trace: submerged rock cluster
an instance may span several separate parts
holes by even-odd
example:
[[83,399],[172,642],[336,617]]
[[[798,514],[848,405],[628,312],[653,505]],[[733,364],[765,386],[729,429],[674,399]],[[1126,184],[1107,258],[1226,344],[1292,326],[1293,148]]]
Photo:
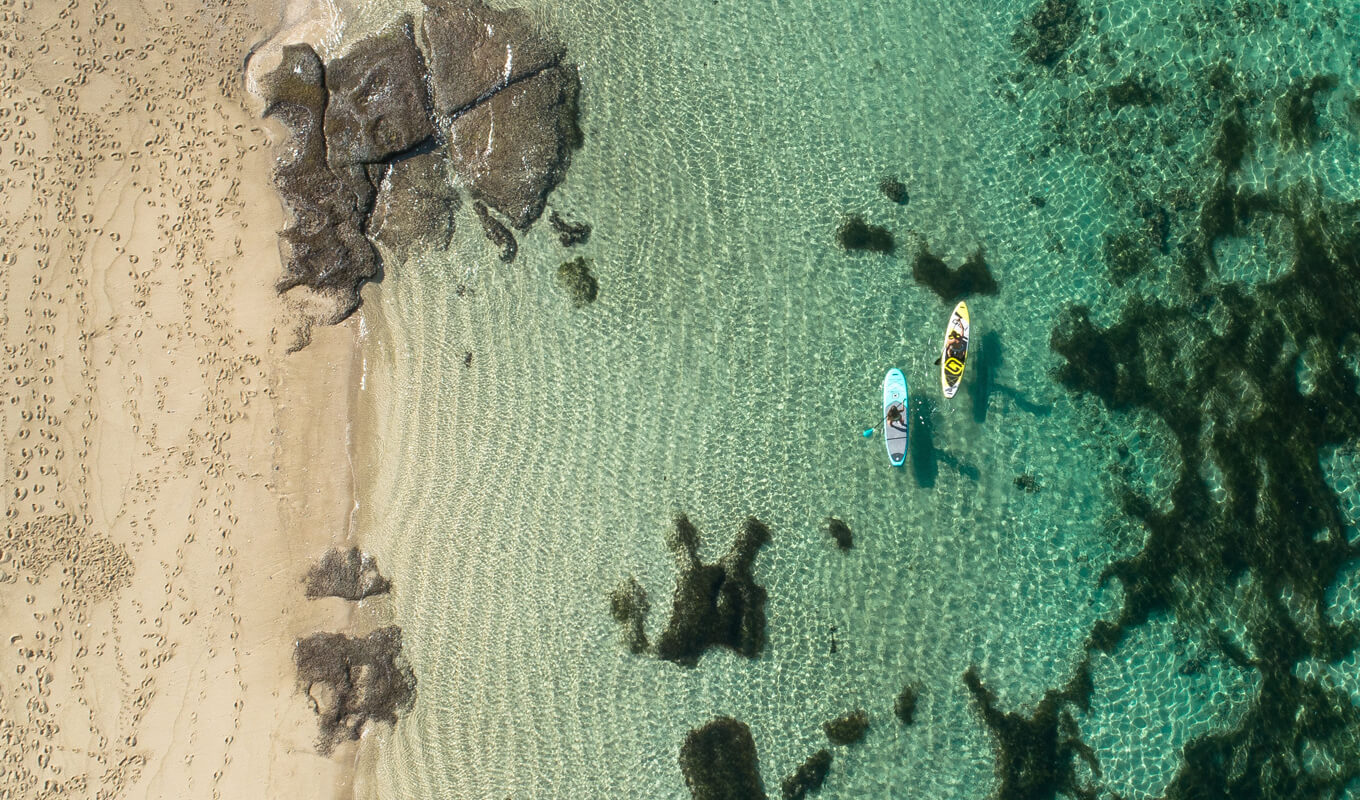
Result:
[[[549,193],[560,183],[582,138],[575,119],[579,82],[576,66],[566,62],[564,45],[541,32],[522,11],[491,9],[477,0],[425,0],[418,45],[413,21],[408,18],[391,29],[356,44],[346,54],[326,64],[305,43],[284,46],[280,64],[258,81],[265,100],[264,115],[279,119],[292,136],[276,170],[275,183],[293,219],[281,236],[286,251],[280,293],[302,285],[335,300],[335,312],[321,322],[338,322],[358,307],[358,286],[379,274],[379,260],[370,238],[402,257],[419,247],[447,245],[459,199],[449,180],[454,175],[472,193],[482,224],[507,261],[514,258],[515,243],[509,227],[525,230],[541,215]],[[506,218],[509,228],[490,215],[491,209]]]
[[914,261],[912,273],[914,280],[928,288],[948,304],[973,295],[995,295],[1000,289],[986,262],[981,248],[973,252],[957,269],[951,270],[946,263],[923,246]]
[[[748,658],[756,658],[764,647],[766,590],[755,579],[751,569],[755,557],[769,538],[769,529],[755,517],[745,519],[728,553],[716,562],[704,564],[698,555],[700,541],[697,529],[683,513],[675,519],[666,543],[677,558],[679,568],[670,616],[653,649],[658,658],[693,668],[710,646],[724,646]],[[634,654],[648,651],[644,620],[651,607],[644,588],[631,576],[617,587],[610,596],[611,616],[624,627],[624,640]]]
[[677,518],[668,544],[680,562],[670,621],[657,639],[657,657],[692,667],[710,646],[725,646],[748,658],[757,657],[765,643],[765,589],[755,581],[751,568],[758,551],[769,539],[769,529],[755,517],[747,517],[729,550],[717,563],[705,564],[698,557],[699,535],[692,523],[683,515]]
[[[1171,433],[1180,469],[1161,504],[1119,478],[1113,483],[1123,515],[1145,536],[1140,550],[1112,563],[1101,576],[1124,590],[1118,614],[1094,624],[1072,681],[1048,692],[1033,713],[1002,712],[974,668],[964,680],[997,744],[998,798],[1104,797],[1099,760],[1081,741],[1073,717],[1091,698],[1090,654],[1114,651],[1129,631],[1164,613],[1197,632],[1224,662],[1259,678],[1259,687],[1228,728],[1202,732],[1183,748],[1175,775],[1161,791],[1163,800],[1240,797],[1311,800],[1341,796],[1360,776],[1360,708],[1316,667],[1350,659],[1360,644],[1360,626],[1331,617],[1327,600],[1341,572],[1360,558],[1360,550],[1319,454],[1360,442],[1360,381],[1353,360],[1360,334],[1360,197],[1335,195],[1336,187],[1304,179],[1279,187],[1244,178],[1250,162],[1299,165],[1329,138],[1326,98],[1339,86],[1334,75],[1303,76],[1279,90],[1276,76],[1208,55],[1204,66],[1189,67],[1193,91],[1162,90],[1175,81],[1140,66],[1121,84],[1093,76],[1086,91],[1062,85],[1049,127],[1054,136],[1034,152],[1037,159],[1067,146],[1102,166],[1110,195],[1128,214],[1105,238],[1105,261],[1128,299],[1099,325],[1092,310],[1072,305],[1054,324],[1049,345],[1061,361],[1053,376],[1067,391],[1092,398],[1111,413],[1155,416]],[[1030,52],[1037,33],[1017,42],[1027,60],[1070,64],[1063,78],[1078,81],[1101,69],[1128,75],[1117,36],[1092,26],[1089,46],[1065,20],[1085,17],[1075,4],[1047,0],[1034,19],[1053,24],[1052,49]],[[1242,3],[1229,17],[1212,8],[1186,7],[1181,16],[1191,46],[1278,23],[1285,16]],[[1017,73],[1018,91],[1036,93],[1058,87]],[[1160,170],[1140,171],[1154,153]]]
[[[358,739],[367,721],[395,723],[398,712],[409,710],[414,700],[415,676],[401,657],[401,629],[394,625],[376,629],[363,638],[336,632],[318,632],[296,640],[294,654],[298,684],[318,718],[320,730],[316,749],[326,756],[341,742]],[[356,602],[367,597],[388,592],[391,584],[380,574],[372,557],[356,548],[332,548],[305,576],[306,596],[310,598],[333,596]]]

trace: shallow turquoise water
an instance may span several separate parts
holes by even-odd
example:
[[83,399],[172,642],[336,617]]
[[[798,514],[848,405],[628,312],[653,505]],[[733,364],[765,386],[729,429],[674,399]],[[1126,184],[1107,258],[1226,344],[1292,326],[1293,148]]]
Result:
[[[1318,71],[1341,78],[1319,118],[1329,136],[1301,155],[1258,143],[1238,181],[1265,188],[1307,179],[1324,198],[1354,198],[1360,146],[1346,106],[1360,74],[1350,47],[1360,32],[1353,6],[1292,7],[1284,20],[1247,5],[1102,5],[1076,46],[1084,73],[1028,65],[1010,40],[1031,5],[721,3],[586,3],[537,8],[582,65],[584,145],[551,206],[595,228],[584,254],[602,285],[597,303],[575,311],[552,278],[567,256],[544,223],[522,239],[518,262],[502,266],[465,207],[451,250],[389,267],[383,284],[365,290],[365,429],[360,431],[361,534],[394,581],[395,610],[418,681],[417,705],[386,738],[378,774],[383,797],[687,797],[676,756],[686,731],[722,713],[751,725],[768,791],[824,742],[820,722],[857,707],[869,710],[873,726],[862,746],[839,749],[822,797],[986,797],[994,787],[992,740],[960,678],[974,664],[1005,710],[1031,711],[1045,690],[1067,682],[1094,621],[1117,610],[1123,592],[1097,580],[1105,565],[1140,548],[1142,532],[1116,507],[1115,488],[1131,484],[1162,506],[1181,462],[1167,426],[1147,412],[1112,412],[1054,382],[1049,336],[1063,308],[1081,302],[1105,325],[1131,297],[1174,295],[1173,256],[1159,254],[1138,277],[1116,287],[1104,263],[1105,234],[1127,228],[1139,197],[1166,195],[1204,160],[1209,132],[1198,118],[1179,119],[1209,64],[1226,59],[1265,98]],[[1256,689],[1257,675],[1213,659],[1191,676],[1179,672],[1200,634],[1159,616],[1091,663],[1096,691],[1078,723],[1103,766],[1102,792],[1149,798],[1164,790],[1187,740],[1234,723]],[[663,535],[681,511],[700,527],[710,559],[725,551],[744,516],[757,515],[774,534],[754,566],[769,595],[767,648],[756,661],[713,649],[694,670],[628,653],[608,612],[608,592],[632,574],[652,597],[651,636],[663,627],[676,572]],[[922,245],[954,266],[982,247],[1001,292],[969,299],[979,354],[997,365],[988,390],[972,378],[953,402],[941,399],[934,360],[950,306],[911,279],[911,264]],[[859,436],[878,416],[879,381],[892,365],[906,372],[919,423],[906,469],[889,468],[880,439]],[[1288,263],[1246,235],[1222,244],[1218,281],[1270,280]],[[847,254],[835,245],[836,226],[852,212],[897,234],[895,255]],[[1101,90],[1142,69],[1172,98],[1163,108],[1104,110]],[[901,727],[891,702],[908,679],[923,688],[916,725]],[[352,33],[387,21],[396,9],[373,4],[347,11]],[[828,514],[849,522],[856,548],[842,555],[821,529]],[[897,207],[877,192],[887,175],[908,185],[910,204]],[[1337,608],[1354,605],[1353,571],[1335,591]],[[1354,449],[1329,457],[1342,476],[1354,466]],[[1328,475],[1354,506],[1355,481]],[[1034,476],[1037,493],[1016,488],[1020,474]],[[1173,214],[1172,239],[1193,213]]]

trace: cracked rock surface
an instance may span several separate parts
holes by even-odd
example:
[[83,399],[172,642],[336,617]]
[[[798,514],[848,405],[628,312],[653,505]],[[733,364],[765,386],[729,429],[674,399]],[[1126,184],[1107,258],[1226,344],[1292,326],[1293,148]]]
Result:
[[[371,241],[380,241],[388,253],[404,259],[421,247],[447,247],[460,201],[451,179],[454,175],[486,209],[497,211],[514,229],[525,230],[542,214],[548,196],[565,176],[573,150],[581,145],[576,113],[580,82],[575,65],[564,63],[565,46],[542,31],[525,11],[491,9],[477,0],[426,0],[418,47],[411,18],[359,43],[325,65],[306,43],[283,46],[281,64],[258,81],[265,101],[264,115],[279,119],[291,133],[275,173],[276,187],[292,218],[282,235],[284,270],[276,289],[282,293],[303,285],[334,301],[334,311],[317,322],[338,323],[359,307],[359,286],[380,276],[379,257]],[[507,260],[513,259],[513,237],[500,221],[479,212],[484,228]]]

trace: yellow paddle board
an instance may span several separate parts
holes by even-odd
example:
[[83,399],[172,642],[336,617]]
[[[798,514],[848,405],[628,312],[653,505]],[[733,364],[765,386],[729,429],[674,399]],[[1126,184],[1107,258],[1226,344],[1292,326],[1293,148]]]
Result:
[[942,388],[945,398],[953,398],[957,392],[965,370],[968,352],[970,323],[968,308],[964,302],[959,302],[952,313],[946,330],[945,339],[940,360]]

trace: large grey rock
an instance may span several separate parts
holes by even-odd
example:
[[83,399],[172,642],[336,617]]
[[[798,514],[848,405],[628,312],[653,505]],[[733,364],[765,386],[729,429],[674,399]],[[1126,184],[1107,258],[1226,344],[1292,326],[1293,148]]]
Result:
[[317,633],[297,641],[294,656],[300,688],[309,698],[320,722],[319,751],[326,755],[341,741],[358,739],[366,722],[371,720],[395,723],[398,712],[409,709],[414,701],[415,679],[411,669],[401,662],[401,630],[394,625],[375,630],[366,637],[359,638],[337,633]]
[[533,75],[559,63],[565,51],[561,43],[544,34],[522,9],[494,10],[475,0],[425,0],[426,9],[422,23],[422,43],[425,49],[436,109],[442,115],[456,115],[508,85]]
[[326,64],[325,77],[330,99],[325,111],[325,134],[329,160],[334,166],[380,162],[410,149],[433,136],[435,131],[429,117],[429,100],[424,78],[424,65],[407,19],[400,25],[357,43],[343,56]]
[[337,173],[328,165],[323,122],[327,100],[324,69],[315,52],[305,44],[284,46],[280,65],[261,79],[260,86],[266,100],[265,115],[277,118],[288,128],[292,137],[275,172],[275,184],[293,219],[280,236],[285,246],[284,273],[276,287],[281,293],[301,284],[340,298],[337,319],[347,316],[358,304],[358,285],[377,274],[377,257],[362,230],[373,190],[362,169],[349,168]]
[[523,231],[542,214],[548,194],[561,182],[569,165],[572,150],[580,145],[580,134],[576,124],[579,78],[573,65],[553,67],[503,90],[465,112],[450,124],[447,142],[455,169],[470,186],[476,197],[505,216],[512,226]]
[[333,596],[353,601],[358,601],[373,595],[387,593],[390,589],[390,582],[381,575],[372,556],[362,552],[356,546],[347,549],[333,548],[325,553],[319,562],[310,569],[305,580],[305,594],[310,598]]
[[371,238],[402,260],[423,249],[434,248],[447,249],[454,227],[453,218],[461,203],[458,193],[452,186],[446,156],[441,152],[428,152],[392,163],[383,179],[369,223],[368,232]]

